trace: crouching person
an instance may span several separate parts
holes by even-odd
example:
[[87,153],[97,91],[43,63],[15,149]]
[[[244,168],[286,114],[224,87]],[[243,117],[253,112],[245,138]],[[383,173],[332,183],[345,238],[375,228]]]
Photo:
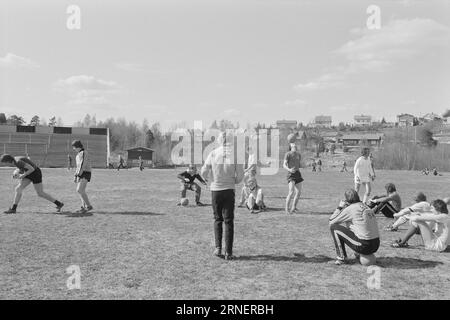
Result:
[[329,219],[330,228],[335,245],[337,256],[336,265],[349,263],[346,251],[346,245],[355,252],[355,257],[359,260],[361,255],[368,259],[371,264],[375,263],[375,258],[373,255],[378,249],[380,244],[379,233],[377,221],[373,211],[366,204],[362,203],[357,192],[351,188],[345,192],[345,200],[341,201],[338,207]]
[[[181,181],[181,199],[186,197],[187,190],[195,191],[195,200],[197,206],[204,206],[204,204],[200,202],[201,192],[201,188],[198,184],[194,182],[196,179],[206,186],[206,181],[197,173],[197,169],[195,165],[190,165],[187,170],[181,173],[177,176]],[[177,205],[180,206],[181,204],[181,200]]]

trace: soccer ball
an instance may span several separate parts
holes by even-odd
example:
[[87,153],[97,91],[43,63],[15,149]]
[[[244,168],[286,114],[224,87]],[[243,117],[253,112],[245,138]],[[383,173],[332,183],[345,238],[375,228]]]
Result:
[[19,179],[19,178],[22,173],[19,169],[15,169],[12,176],[14,180],[15,179]]
[[180,202],[182,206],[187,206],[189,204],[189,200],[186,198],[182,198]]
[[296,142],[296,138],[297,138],[296,134],[292,133],[288,135],[287,138],[288,143],[294,143]]
[[366,266],[370,266],[376,264],[376,258],[374,254],[366,255],[362,255],[361,253],[360,257],[360,261],[361,265]]
[[443,201],[448,205],[450,205],[450,197],[446,197],[448,198],[444,198]]

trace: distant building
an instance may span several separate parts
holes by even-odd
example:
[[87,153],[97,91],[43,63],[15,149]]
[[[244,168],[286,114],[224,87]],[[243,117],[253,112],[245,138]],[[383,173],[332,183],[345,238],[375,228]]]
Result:
[[430,122],[433,121],[446,121],[446,119],[442,117],[441,116],[434,113],[428,113],[426,114],[420,118],[420,121],[424,123]]
[[413,115],[404,113],[404,114],[397,115],[397,122],[399,127],[402,127],[413,126],[415,117]]
[[360,134],[354,133],[356,134],[346,134],[341,137],[340,140],[341,141],[343,146],[350,147],[364,146],[363,145],[374,147],[378,147],[382,144],[383,134],[379,133],[367,134]]
[[297,121],[295,120],[280,120],[276,121],[276,127],[279,129],[295,129],[297,126]]
[[313,122],[313,123],[309,124],[313,127],[319,127],[326,128],[330,128],[332,124],[332,117],[330,116],[319,115],[321,116],[316,116]]
[[372,123],[372,117],[369,115],[355,115],[354,118],[354,122],[355,126],[370,126]]

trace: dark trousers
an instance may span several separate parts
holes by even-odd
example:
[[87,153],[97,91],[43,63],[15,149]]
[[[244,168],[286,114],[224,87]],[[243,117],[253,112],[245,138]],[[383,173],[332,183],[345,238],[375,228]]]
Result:
[[223,222],[225,225],[225,236],[224,234],[225,242],[225,254],[232,255],[233,248],[234,230],[234,216],[235,196],[235,192],[232,188],[228,190],[218,191],[212,191],[212,204],[215,222],[214,220],[215,246],[217,248],[222,248]]
[[375,214],[382,213],[385,217],[390,218],[394,218],[394,214],[398,212],[390,203],[386,202],[380,204],[375,207],[374,212]]
[[330,228],[335,245],[336,249],[336,253],[339,258],[343,259],[347,258],[347,254],[345,248],[345,244],[349,247],[354,251],[360,254],[367,255],[375,253],[378,249],[380,244],[379,238],[368,240],[359,239],[350,229],[341,225],[337,224],[332,224]]

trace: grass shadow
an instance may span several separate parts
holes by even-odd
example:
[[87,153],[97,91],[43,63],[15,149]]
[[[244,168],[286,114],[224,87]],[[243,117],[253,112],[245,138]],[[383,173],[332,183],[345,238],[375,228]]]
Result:
[[236,257],[236,260],[257,261],[265,261],[286,262],[312,263],[327,263],[333,260],[332,258],[322,255],[307,257],[303,254],[294,253],[294,256],[286,256],[264,255],[246,256],[242,256]]
[[164,215],[166,214],[160,213],[148,212],[130,211],[114,212],[98,211],[93,212],[96,214],[119,215],[142,216],[159,216]]
[[398,257],[377,257],[377,266],[385,268],[406,269],[416,269],[433,268],[439,265],[443,265],[443,262],[427,260],[423,260],[414,258]]
[[81,218],[93,216],[93,213],[89,212],[85,213],[79,213],[73,212],[75,213],[69,212],[63,212],[65,213],[61,213],[61,215],[65,215],[68,218]]

